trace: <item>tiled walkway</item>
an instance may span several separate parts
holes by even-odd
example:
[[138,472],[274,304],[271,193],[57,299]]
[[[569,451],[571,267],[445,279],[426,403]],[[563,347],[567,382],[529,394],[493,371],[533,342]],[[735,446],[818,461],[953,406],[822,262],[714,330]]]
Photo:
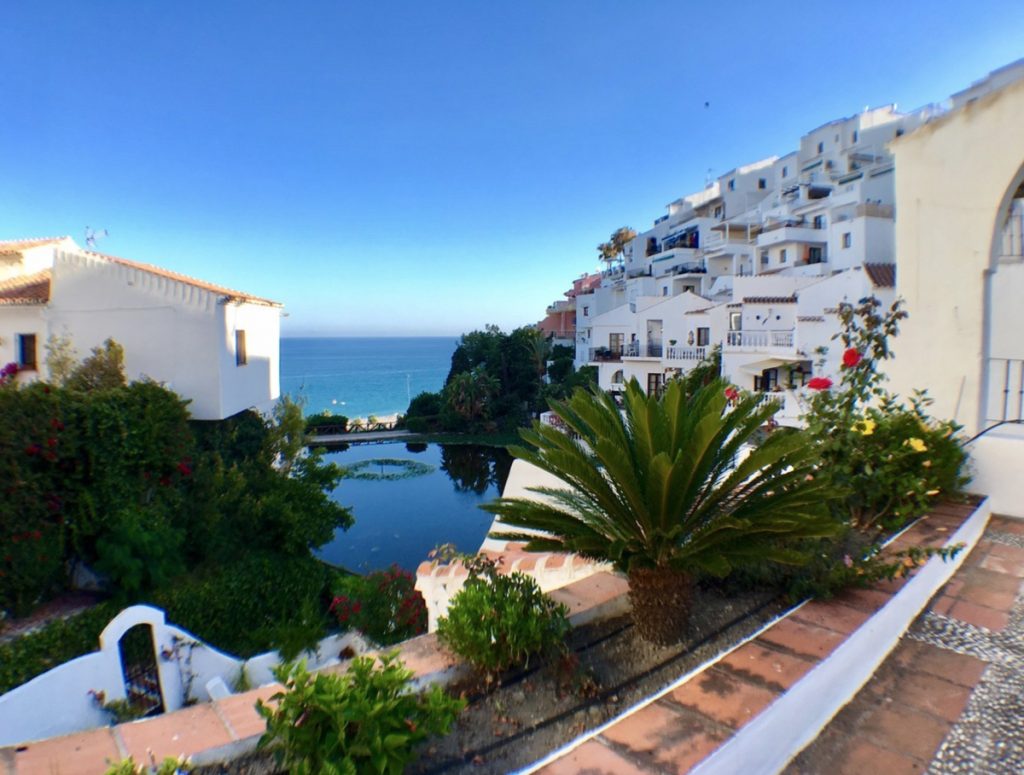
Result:
[[984,536],[955,577],[938,594],[869,683],[787,770],[788,775],[818,773],[862,773],[874,770],[891,775],[906,773],[991,773],[995,775],[1024,772],[1024,598],[1021,594],[1024,575],[1024,522],[993,517]]
[[[654,775],[689,772],[844,642],[847,637],[891,599],[905,582],[888,582],[869,590],[852,591],[833,601],[809,603],[701,673],[613,725],[539,771],[545,775],[643,773]],[[970,689],[982,675],[983,664],[972,657],[943,651],[914,641],[909,647],[921,664],[915,678],[900,686],[904,692],[932,712],[879,707],[868,728],[871,734],[849,736],[841,750],[832,750],[833,758],[794,772],[822,773],[849,772],[912,772],[921,770],[944,739],[970,697]],[[1008,553],[986,540],[949,585],[961,596],[941,595],[936,602],[980,622],[1008,622],[1006,611],[1015,599],[1017,562],[1015,551]],[[918,524],[894,545],[943,545],[973,508],[946,505]],[[908,753],[901,753],[888,737],[897,732],[908,744]],[[1000,519],[996,532],[1024,526]],[[908,761],[921,762],[917,770],[892,769]],[[939,654],[926,659],[922,652],[928,648]],[[1008,592],[988,597],[982,589]],[[987,574],[1003,580],[993,583]],[[958,684],[940,675],[954,676]],[[911,659],[909,652],[899,658]]]

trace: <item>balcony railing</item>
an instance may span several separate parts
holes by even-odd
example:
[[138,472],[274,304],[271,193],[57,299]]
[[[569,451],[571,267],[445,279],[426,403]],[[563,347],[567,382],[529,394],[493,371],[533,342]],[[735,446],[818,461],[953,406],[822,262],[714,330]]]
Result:
[[684,262],[677,265],[672,269],[672,273],[677,275],[682,274],[705,274],[707,270],[705,262],[702,260],[700,261],[696,261]]
[[988,394],[985,413],[986,421],[990,423],[1005,422],[1019,422],[1024,420],[1024,359],[989,358],[987,366],[988,372]]
[[764,331],[727,331],[726,346],[732,348],[745,348],[754,349],[771,347],[776,348],[789,348],[794,346],[794,332],[792,328],[788,330]]
[[707,353],[707,347],[703,346],[694,347],[690,346],[669,346],[666,351],[666,358],[670,360],[705,360]]
[[621,360],[625,347],[620,345],[615,347],[602,347],[590,348],[589,355],[590,362],[612,362]]

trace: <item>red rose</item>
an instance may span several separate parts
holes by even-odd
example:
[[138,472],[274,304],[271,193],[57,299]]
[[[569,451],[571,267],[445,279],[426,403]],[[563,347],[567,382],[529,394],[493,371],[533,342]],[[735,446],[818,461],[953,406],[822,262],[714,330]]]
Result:
[[828,390],[833,384],[832,380],[827,377],[816,377],[811,379],[807,383],[807,387],[814,390]]
[[842,362],[843,366],[847,368],[852,368],[857,366],[863,358],[860,352],[853,348],[849,348],[843,353]]

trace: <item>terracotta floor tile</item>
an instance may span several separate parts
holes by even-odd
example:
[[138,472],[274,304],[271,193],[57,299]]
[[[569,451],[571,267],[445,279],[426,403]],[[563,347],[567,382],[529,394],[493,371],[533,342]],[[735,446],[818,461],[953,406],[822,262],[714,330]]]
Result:
[[901,703],[945,720],[951,723],[957,721],[965,708],[972,692],[971,688],[961,686],[923,672],[911,672],[898,679],[893,695]]
[[1024,561],[1024,548],[1017,547],[995,542],[994,541],[989,552],[991,556],[1018,562]]
[[956,603],[960,601],[956,598],[945,594],[941,594],[932,600],[929,605],[929,609],[934,613],[942,615],[949,615],[949,612]]
[[1010,560],[990,554],[980,563],[982,568],[1018,578],[1024,578],[1024,561]]
[[281,685],[275,684],[226,698],[215,703],[216,710],[223,719],[228,723],[238,739],[244,739],[264,732],[266,728],[265,720],[257,713],[255,706],[256,702],[259,698],[265,702],[274,694],[282,689]]
[[952,617],[976,626],[983,627],[995,632],[1002,631],[1005,627],[1009,620],[1009,613],[984,606],[961,600],[952,606],[948,615]]
[[792,618],[838,632],[846,634],[852,633],[872,615],[868,613],[842,604],[836,601],[810,601],[793,614]]
[[758,636],[758,640],[781,646],[795,653],[821,659],[829,654],[845,640],[844,636],[831,630],[800,622],[788,618],[778,621],[770,628]]
[[698,762],[704,759],[724,741],[726,736],[691,714],[679,713],[659,703],[654,703],[624,719],[605,731],[601,736],[625,748],[640,760],[677,773],[686,773]]
[[537,771],[541,775],[649,775],[650,771],[642,768],[625,758],[609,746],[595,740],[590,740],[566,755]]
[[723,668],[734,671],[740,675],[764,682],[768,687],[783,690],[789,688],[807,673],[817,663],[802,658],[770,649],[755,641],[750,641],[732,652],[719,663]]
[[925,761],[930,761],[950,729],[951,725],[906,707],[878,707],[861,724],[861,735],[880,746],[905,755]]
[[1024,520],[1002,517],[993,517],[990,522],[991,527],[997,530],[997,531],[1019,535],[1024,535]]
[[924,772],[926,768],[925,764],[913,758],[881,748],[865,740],[854,740],[839,765],[838,772],[842,775],[865,775],[865,773],[877,773],[881,775],[911,775]]
[[16,772],[20,775],[52,775],[56,773],[63,775],[94,775],[105,772],[112,763],[118,762],[121,758],[110,728],[103,728],[28,744],[15,754]]
[[895,651],[895,659],[900,665],[931,674],[964,687],[973,688],[978,682],[987,666],[985,662],[974,657],[961,654],[918,641],[904,640]]
[[151,719],[119,725],[117,729],[130,755],[137,761],[147,761],[149,749],[158,761],[168,756],[191,755],[197,752],[227,744],[232,741],[229,733],[210,705],[198,705]]
[[775,700],[780,693],[749,682],[730,672],[713,667],[704,671],[670,693],[671,699],[694,711],[702,714],[730,727],[739,728],[748,722]]
[[848,589],[834,599],[843,604],[873,614],[882,608],[892,599],[892,595],[886,593],[876,589]]
[[1004,591],[988,588],[978,584],[972,583],[964,585],[957,595],[960,599],[999,610],[1010,610],[1017,596],[1014,592]]
[[1002,592],[1007,592],[1016,596],[1021,588],[1021,580],[1011,575],[980,567],[975,567],[960,571],[960,575],[965,581],[967,586],[978,586]]

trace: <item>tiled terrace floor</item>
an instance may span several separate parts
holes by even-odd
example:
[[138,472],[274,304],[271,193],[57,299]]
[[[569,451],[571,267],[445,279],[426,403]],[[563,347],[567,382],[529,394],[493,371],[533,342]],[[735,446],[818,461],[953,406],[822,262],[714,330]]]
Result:
[[834,719],[814,743],[791,764],[786,775],[813,773],[862,773],[873,770],[891,775],[906,773],[988,773],[1001,775],[1024,772],[1024,594],[1024,522],[994,517],[983,538],[955,576],[931,602],[895,650],[860,693]]
[[[996,517],[990,522],[985,535],[954,577],[942,589],[869,683],[787,770],[789,774],[956,772],[1024,773],[1024,602],[1018,597],[1024,576],[1024,522]],[[539,771],[545,775],[641,773],[651,775],[689,772],[835,649],[897,591],[902,583],[885,583],[873,589],[850,592],[836,600],[808,604],[700,674],[617,723]],[[944,544],[971,509],[946,505],[895,544]]]

